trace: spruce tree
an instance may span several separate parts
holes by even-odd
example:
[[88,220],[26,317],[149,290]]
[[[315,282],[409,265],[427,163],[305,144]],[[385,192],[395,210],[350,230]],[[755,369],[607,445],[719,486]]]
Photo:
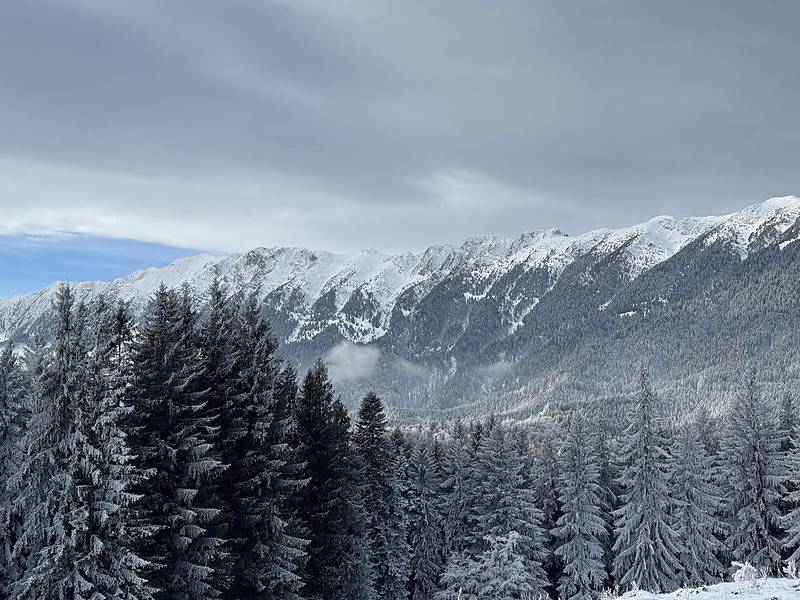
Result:
[[16,579],[15,567],[12,555],[20,524],[20,517],[13,509],[13,491],[9,489],[8,482],[20,467],[23,459],[20,447],[24,431],[25,380],[15,350],[14,342],[10,339],[4,345],[0,354],[0,593],[9,594],[9,585]]
[[363,503],[366,515],[366,534],[370,551],[370,559],[375,597],[379,600],[399,600],[405,597],[408,578],[409,558],[405,517],[402,511],[400,483],[393,467],[394,458],[390,453],[389,441],[387,436],[386,419],[382,402],[374,393],[368,393],[361,402],[353,436],[353,443],[361,465],[363,492]]
[[475,481],[473,468],[474,454],[468,433],[461,421],[457,420],[451,429],[451,439],[444,452],[442,483],[443,507],[443,515],[445,526],[445,552],[460,552],[466,549],[471,527],[471,506],[473,502]]
[[301,575],[305,541],[294,534],[284,512],[286,502],[301,486],[287,466],[291,453],[288,445],[289,417],[281,400],[276,396],[274,387],[278,365],[275,357],[276,343],[259,309],[256,296],[252,293],[240,306],[230,328],[232,343],[229,357],[220,356],[220,364],[228,360],[232,365],[225,368],[220,384],[223,397],[220,440],[224,451],[223,459],[229,466],[223,477],[222,494],[228,515],[230,548],[234,567],[231,586],[226,593],[226,598],[246,600],[268,598],[279,600],[296,599],[302,586]]
[[782,530],[779,503],[784,492],[785,466],[780,450],[780,434],[777,430],[777,420],[772,407],[761,398],[754,371],[744,377],[732,408],[723,445],[723,452],[730,521],[727,545],[733,559],[742,563],[747,562],[769,574],[779,573]]
[[476,462],[476,492],[473,507],[473,529],[471,538],[476,542],[470,553],[474,558],[494,551],[492,544],[506,539],[524,565],[528,586],[537,593],[545,595],[549,584],[542,566],[547,557],[546,534],[541,526],[542,513],[536,506],[535,494],[525,476],[525,463],[512,434],[503,425],[495,424],[490,430],[484,430]]
[[84,336],[85,309],[77,310],[72,290],[65,284],[58,289],[53,310],[52,349],[38,349],[48,356],[41,358],[41,371],[34,376],[38,379],[32,391],[29,408],[31,415],[23,443],[25,458],[11,482],[17,497],[14,509],[24,517],[21,533],[16,541],[13,556],[21,567],[19,578],[12,584],[10,598],[18,599],[54,598],[77,595],[81,598],[75,564],[81,555],[83,534],[87,519],[84,499],[79,490],[80,470],[71,452],[80,441],[76,432],[76,411],[82,394],[80,364],[85,358]]
[[656,399],[651,389],[647,372],[643,368],[639,374],[640,392],[633,420],[626,433],[623,452],[624,467],[620,479],[622,505],[616,512],[614,577],[619,586],[635,586],[653,592],[675,589],[680,583],[682,567],[678,559],[682,551],[673,523],[672,514],[677,502],[671,497],[669,459],[667,442],[659,427],[656,411]]
[[475,557],[458,553],[449,561],[442,578],[442,590],[435,595],[435,600],[486,600],[491,599],[514,600],[525,600],[545,597],[538,581],[531,577],[531,564],[526,558],[525,548],[528,543],[521,534],[514,531],[504,536],[487,535],[485,550]]
[[418,440],[414,446],[410,461],[410,482],[411,500],[409,537],[411,546],[410,595],[411,600],[431,600],[439,587],[439,579],[444,568],[445,554],[445,539],[440,490],[441,482],[441,466],[435,452],[435,443],[430,437],[426,436]]
[[49,383],[50,356],[41,335],[34,333],[24,353],[24,370],[26,374],[26,392],[23,398],[21,415],[24,425],[18,447],[20,458],[16,471],[11,474],[6,484],[6,490],[12,500],[9,510],[12,536],[14,541],[11,551],[8,583],[8,598],[13,596],[12,584],[19,581],[35,557],[35,553],[39,546],[38,528],[44,526],[44,519],[35,522],[32,518],[43,513],[32,513],[31,509],[41,502],[43,494],[47,494],[47,480],[42,477],[37,465],[43,458],[46,464],[50,457],[46,455],[40,456],[48,446],[40,443],[42,437],[47,435],[49,416],[45,411],[49,405],[44,399]]
[[158,589],[157,598],[167,600],[203,600],[220,597],[217,569],[224,558],[223,541],[209,533],[220,514],[220,507],[207,504],[209,498],[201,492],[202,488],[219,477],[224,466],[213,452],[211,441],[214,431],[207,415],[207,391],[202,385],[203,374],[195,328],[195,316],[187,288],[178,293],[162,285],[150,300],[145,311],[141,332],[134,349],[134,365],[130,394],[133,404],[130,425],[132,448],[137,457],[136,464],[149,477],[133,489],[142,497],[136,506],[137,524],[147,532],[140,546],[141,556],[154,565],[149,574],[152,584]]
[[142,481],[145,476],[134,464],[127,437],[123,429],[131,410],[125,396],[131,370],[130,355],[132,323],[123,304],[114,309],[102,295],[92,305],[89,348],[86,364],[85,385],[76,428],[80,445],[73,450],[73,458],[80,467],[80,493],[85,500],[86,526],[83,535],[83,554],[76,562],[81,593],[74,598],[118,597],[133,600],[150,599],[154,591],[143,576],[148,563],[137,555],[135,547],[143,532],[132,523],[132,507],[138,498],[131,491],[132,486]]
[[347,410],[339,398],[333,401],[332,414],[332,423],[336,445],[335,459],[332,466],[332,480],[335,484],[334,502],[330,513],[332,528],[338,532],[334,539],[334,554],[341,557],[335,598],[352,598],[356,600],[370,600],[377,595],[373,587],[374,573],[370,567],[372,563],[369,540],[366,527],[368,515],[364,502],[365,491],[360,461],[352,446],[351,439],[351,421]]
[[[607,531],[612,532],[614,528],[614,512],[619,508],[618,499],[621,493],[618,483],[620,470],[617,458],[617,449],[619,441],[614,434],[616,420],[607,407],[603,407],[598,411],[592,410],[590,414],[584,409],[583,419],[591,418],[595,425],[593,429],[595,436],[599,470],[599,481],[604,519]],[[613,535],[608,535],[603,541],[605,566],[608,573],[613,572],[614,554],[613,550],[614,542]]]
[[600,485],[600,467],[596,449],[596,441],[588,425],[581,417],[574,415],[566,434],[566,442],[561,460],[558,490],[561,514],[552,533],[556,546],[555,552],[564,568],[558,581],[559,597],[565,600],[590,600],[596,597],[607,579],[604,561],[604,548],[602,542],[609,536],[603,514],[602,489]]
[[111,597],[144,600],[150,598],[151,590],[141,573],[146,564],[133,550],[135,529],[129,526],[129,508],[134,499],[128,488],[137,479],[121,424],[127,408],[121,399],[126,381],[115,364],[113,314],[104,298],[99,298],[91,309],[82,304],[76,306],[72,289],[63,285],[58,291],[54,308],[53,343],[49,350],[39,346],[35,352],[44,354],[33,361],[30,425],[23,441],[27,456],[13,485],[19,492],[17,508],[25,518],[14,552],[24,567],[10,591],[12,598],[67,598],[82,600]]
[[[546,425],[539,439],[534,442],[534,452],[523,454],[531,456],[530,465],[526,472],[532,472],[532,482],[537,500],[537,506],[542,513],[542,520],[541,525],[546,532],[550,532],[555,527],[560,515],[560,510],[558,496],[559,476],[558,444],[563,435],[558,424],[554,422]],[[548,553],[543,565],[552,589],[554,588],[560,571],[559,558],[554,552],[554,540],[548,537]]]
[[308,483],[296,494],[296,513],[303,523],[309,537],[308,558],[305,566],[302,596],[320,600],[336,600],[343,598],[366,600],[372,597],[368,560],[364,547],[366,541],[363,536],[363,508],[356,464],[350,448],[349,418],[341,403],[334,399],[333,387],[324,364],[319,360],[309,371],[303,380],[295,406],[295,424],[294,439],[297,459],[302,466],[300,477]]
[[679,559],[684,568],[681,584],[685,587],[698,587],[720,581],[724,569],[718,558],[724,549],[723,539],[725,527],[721,519],[724,507],[721,490],[717,484],[719,476],[713,457],[704,445],[695,422],[689,422],[678,429],[673,444],[673,495],[676,501],[674,512],[674,526],[681,548]]

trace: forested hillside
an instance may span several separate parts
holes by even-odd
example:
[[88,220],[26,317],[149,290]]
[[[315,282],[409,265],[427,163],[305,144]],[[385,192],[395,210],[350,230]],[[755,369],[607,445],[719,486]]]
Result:
[[702,404],[654,393],[648,368],[639,366],[634,402],[610,405],[590,400],[522,422],[493,416],[398,428],[389,423],[382,399],[366,390],[353,418],[339,398],[324,363],[316,362],[299,380],[291,364],[278,357],[276,341],[254,294],[229,294],[219,280],[211,280],[205,305],[194,304],[188,288],[155,290],[137,326],[124,305],[98,297],[88,304],[76,301],[72,288],[61,286],[47,321],[52,324],[47,341],[34,337],[21,353],[9,341],[0,358],[0,584],[3,597],[15,600],[183,599],[460,600],[556,598],[586,600],[631,589],[659,592],[716,583],[731,573],[733,562],[748,564],[764,575],[780,575],[800,554],[800,422],[794,397],[765,391],[755,370],[730,375],[738,381],[723,413],[710,414]]

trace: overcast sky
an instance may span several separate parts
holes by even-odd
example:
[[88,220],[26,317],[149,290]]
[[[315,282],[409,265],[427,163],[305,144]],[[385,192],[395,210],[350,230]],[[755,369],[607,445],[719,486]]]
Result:
[[730,212],[768,197],[800,193],[800,1],[559,1],[251,0],[12,0],[3,3],[0,37],[0,233],[44,236],[66,232],[214,251],[287,244],[342,250],[368,246],[393,251],[458,240],[475,233],[512,233],[555,226],[573,234],[597,227],[629,225],[658,214],[709,214]]

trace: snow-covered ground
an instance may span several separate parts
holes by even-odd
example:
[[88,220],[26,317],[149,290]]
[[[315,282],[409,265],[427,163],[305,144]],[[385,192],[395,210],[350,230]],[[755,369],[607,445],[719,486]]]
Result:
[[800,600],[800,579],[772,578],[739,582],[727,582],[695,589],[682,589],[666,594],[655,594],[643,591],[629,592],[620,597],[624,600],[713,600],[730,599],[753,600]]

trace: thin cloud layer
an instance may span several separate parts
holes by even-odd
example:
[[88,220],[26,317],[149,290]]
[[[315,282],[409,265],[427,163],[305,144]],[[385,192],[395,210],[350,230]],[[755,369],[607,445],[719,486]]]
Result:
[[731,211],[766,197],[800,191],[796,61],[800,46],[794,27],[800,13],[796,2],[506,2],[502,3],[331,1],[294,2],[185,0],[175,1],[54,0],[10,3],[0,24],[0,233],[72,231],[217,250],[239,250],[258,245],[292,244],[343,250],[363,245],[398,251],[484,232],[512,233],[554,225],[570,231],[631,223],[659,213],[694,214]]

